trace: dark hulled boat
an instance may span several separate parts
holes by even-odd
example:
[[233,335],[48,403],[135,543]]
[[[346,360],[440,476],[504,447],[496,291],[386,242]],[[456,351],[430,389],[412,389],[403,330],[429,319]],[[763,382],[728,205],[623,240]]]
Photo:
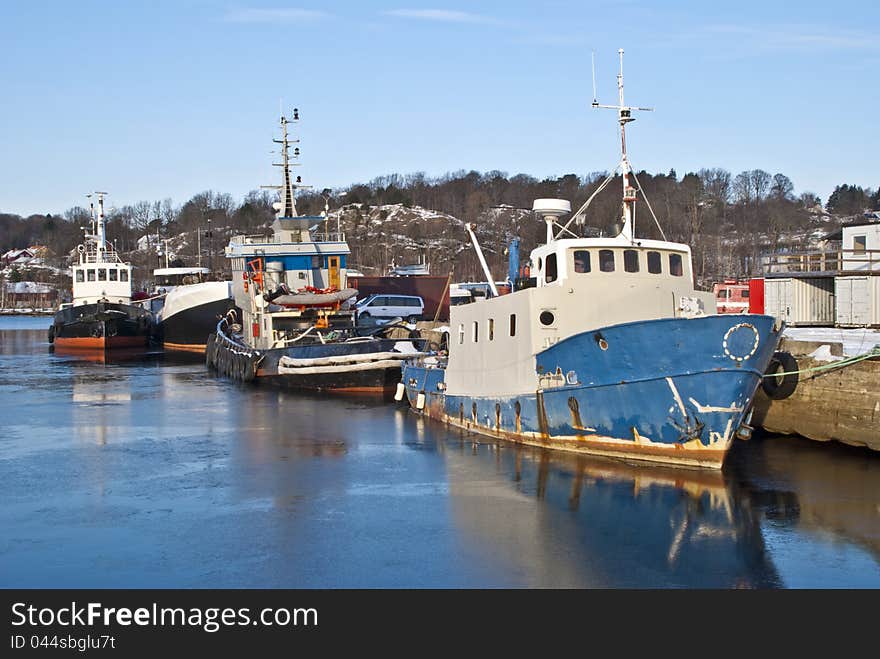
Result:
[[84,243],[78,246],[79,262],[71,266],[73,301],[60,307],[49,330],[49,340],[55,347],[70,350],[100,351],[144,348],[148,346],[153,329],[153,318],[149,311],[131,303],[132,286],[131,277],[131,265],[122,261],[114,249],[106,240],[103,200],[104,193],[96,193],[98,197],[98,210],[97,217],[92,203],[91,232],[86,234]]
[[144,347],[148,345],[152,320],[148,311],[131,305],[100,301],[93,304],[74,305],[60,309],[55,315],[53,324],[50,328],[50,341],[58,348],[92,350],[103,350]]

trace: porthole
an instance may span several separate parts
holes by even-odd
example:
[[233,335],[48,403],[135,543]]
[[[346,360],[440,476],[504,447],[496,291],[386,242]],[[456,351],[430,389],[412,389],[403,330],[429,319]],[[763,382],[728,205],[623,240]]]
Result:
[[552,325],[555,321],[555,315],[550,311],[545,310],[541,312],[539,316],[539,320],[542,325],[547,326]]

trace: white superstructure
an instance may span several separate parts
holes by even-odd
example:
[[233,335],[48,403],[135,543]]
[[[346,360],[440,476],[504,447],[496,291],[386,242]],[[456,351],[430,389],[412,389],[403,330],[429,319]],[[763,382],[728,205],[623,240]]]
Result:
[[633,241],[619,235],[615,238],[559,239],[535,249],[531,255],[531,272],[536,274],[536,286],[505,295],[451,308],[449,362],[445,377],[448,390],[464,395],[515,394],[533,392],[542,386],[535,377],[535,354],[568,337],[605,326],[657,318],[692,317],[716,313],[716,302],[713,293],[693,290],[690,249],[685,245],[663,241],[645,240]]
[[[289,148],[300,141],[288,135],[289,125],[299,121],[298,109],[294,109],[292,120],[281,116],[282,137],[273,141],[281,146],[281,163],[272,163],[282,170],[282,185],[260,186],[279,191],[279,201],[275,202],[276,218],[273,223],[271,236],[233,236],[225,249],[232,273],[232,296],[242,315],[242,334],[246,343],[253,348],[264,349],[281,347],[294,343],[314,331],[319,333],[331,327],[330,317],[353,324],[353,313],[346,301],[344,313],[340,312],[340,305],[290,304],[282,308],[271,302],[278,297],[290,298],[290,294],[303,293],[319,294],[342,291],[347,287],[346,259],[351,252],[340,227],[332,234],[326,226],[329,204],[329,194],[325,198],[325,211],[319,216],[298,215],[294,191],[312,186],[303,184],[300,176],[292,177],[290,167],[300,164],[291,160]],[[299,159],[300,149],[296,147],[292,155],[294,160]]]
[[[546,225],[547,243],[531,251],[530,271],[535,280],[535,286],[472,304],[451,306],[450,313],[449,359],[445,377],[446,392],[467,396],[514,396],[564,384],[549,376],[535,375],[536,354],[573,335],[617,324],[663,318],[691,318],[718,312],[714,294],[695,290],[689,246],[664,240],[635,239],[634,235],[635,211],[638,183],[626,155],[625,125],[633,120],[632,111],[649,109],[625,105],[623,91],[623,53],[620,49],[619,106],[592,104],[596,108],[617,109],[621,140],[621,159],[617,167],[583,206],[574,213],[565,225],[560,222],[571,211],[570,201],[558,199],[536,199],[532,210]],[[619,234],[612,238],[580,238],[570,228],[573,223],[581,223],[592,200],[620,171],[623,187]]]
[[96,192],[98,203],[97,216],[94,205],[90,200],[91,224],[85,235],[85,241],[77,247],[79,262],[71,267],[73,298],[73,306],[103,302],[130,304],[132,290],[131,273],[132,268],[130,264],[122,261],[113,247],[106,240],[105,218],[103,204],[104,192]]

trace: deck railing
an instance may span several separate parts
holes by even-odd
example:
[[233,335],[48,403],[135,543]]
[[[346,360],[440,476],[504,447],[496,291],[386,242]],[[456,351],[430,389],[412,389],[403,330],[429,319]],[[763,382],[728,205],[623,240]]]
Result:
[[[275,235],[257,234],[246,234],[241,236],[235,236],[244,238],[244,244],[288,244],[277,239]],[[345,232],[339,233],[331,232],[327,233],[323,232],[316,232],[311,235],[311,242],[345,242]]]
[[864,250],[839,249],[830,251],[779,253],[762,256],[762,269],[765,274],[796,273],[819,273],[828,274],[835,273],[846,274],[862,272],[880,272],[880,250]]

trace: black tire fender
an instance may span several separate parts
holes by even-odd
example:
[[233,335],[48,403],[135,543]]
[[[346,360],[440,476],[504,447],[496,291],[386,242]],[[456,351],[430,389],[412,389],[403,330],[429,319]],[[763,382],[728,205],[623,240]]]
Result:
[[[799,376],[797,372],[799,368],[797,361],[790,353],[779,351],[773,355],[762,379],[761,386],[767,396],[773,400],[784,400],[791,396],[796,389],[799,381]],[[786,373],[786,375],[772,377],[774,373]]]

